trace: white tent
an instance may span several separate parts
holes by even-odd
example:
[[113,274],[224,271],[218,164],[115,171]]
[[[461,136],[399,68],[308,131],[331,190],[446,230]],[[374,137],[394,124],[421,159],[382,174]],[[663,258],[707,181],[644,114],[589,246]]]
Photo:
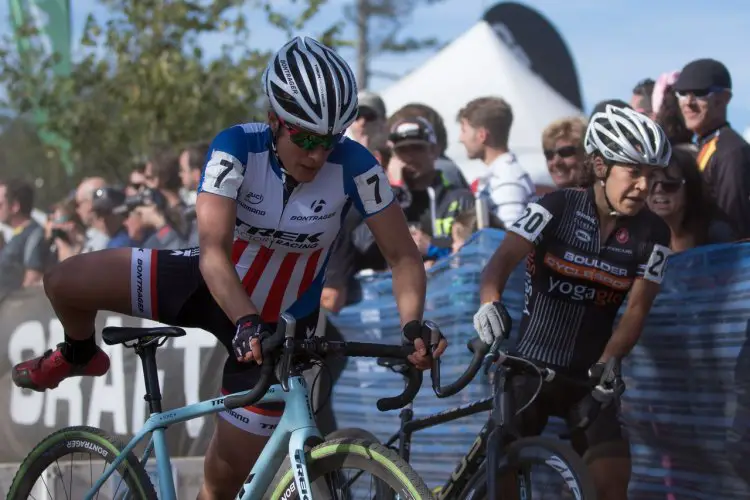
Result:
[[459,125],[456,120],[457,113],[469,100],[484,96],[500,96],[512,106],[514,118],[508,145],[518,157],[520,162],[537,184],[553,185],[542,153],[541,134],[545,127],[553,120],[568,116],[580,116],[581,112],[523,64],[507,45],[503,43],[485,21],[481,21],[418,68],[381,93],[390,114],[408,103],[418,102],[429,105],[438,111],[444,119],[448,137],[448,148],[446,154],[458,164],[469,182],[484,172],[484,164],[478,160],[469,160],[459,138]]

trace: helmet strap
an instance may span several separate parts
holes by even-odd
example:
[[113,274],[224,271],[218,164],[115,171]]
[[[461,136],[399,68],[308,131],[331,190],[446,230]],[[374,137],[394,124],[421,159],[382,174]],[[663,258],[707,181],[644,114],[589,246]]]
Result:
[[607,194],[606,189],[606,181],[609,177],[612,165],[607,165],[606,173],[604,179],[599,179],[600,185],[602,186],[604,199],[610,211],[609,214],[611,216],[619,216],[621,215],[614,207],[610,201]]

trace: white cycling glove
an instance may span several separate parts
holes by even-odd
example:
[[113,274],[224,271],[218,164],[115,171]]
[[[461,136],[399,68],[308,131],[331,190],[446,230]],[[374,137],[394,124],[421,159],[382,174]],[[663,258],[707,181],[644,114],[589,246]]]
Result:
[[482,305],[474,316],[473,321],[474,327],[481,340],[487,344],[492,344],[496,337],[509,337],[512,322],[508,312],[501,302],[496,301],[491,303],[486,303]]

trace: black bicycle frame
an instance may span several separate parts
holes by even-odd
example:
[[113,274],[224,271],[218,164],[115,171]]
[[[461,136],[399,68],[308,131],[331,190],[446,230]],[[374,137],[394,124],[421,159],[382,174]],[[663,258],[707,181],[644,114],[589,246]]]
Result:
[[[399,440],[399,455],[408,463],[410,456],[412,434],[418,431],[445,423],[464,417],[492,410],[493,396],[435,414],[413,420],[414,413],[410,406],[403,409],[400,413],[401,426],[399,431],[384,444],[389,447]],[[486,456],[488,437],[494,425],[489,419],[488,422],[483,426],[468,452],[459,462],[448,480],[436,495],[438,500],[446,499],[451,492],[461,492],[469,480],[478,469]]]

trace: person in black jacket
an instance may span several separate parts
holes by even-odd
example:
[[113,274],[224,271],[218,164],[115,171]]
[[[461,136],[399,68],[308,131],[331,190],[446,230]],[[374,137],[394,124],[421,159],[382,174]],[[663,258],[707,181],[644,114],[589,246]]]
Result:
[[732,81],[728,69],[719,61],[712,59],[698,59],[687,64],[682,70],[673,87],[676,93],[687,128],[695,134],[695,141],[699,148],[697,159],[698,166],[718,206],[727,216],[737,231],[740,238],[750,238],[750,145],[730,125],[727,120],[727,108],[732,96]]

